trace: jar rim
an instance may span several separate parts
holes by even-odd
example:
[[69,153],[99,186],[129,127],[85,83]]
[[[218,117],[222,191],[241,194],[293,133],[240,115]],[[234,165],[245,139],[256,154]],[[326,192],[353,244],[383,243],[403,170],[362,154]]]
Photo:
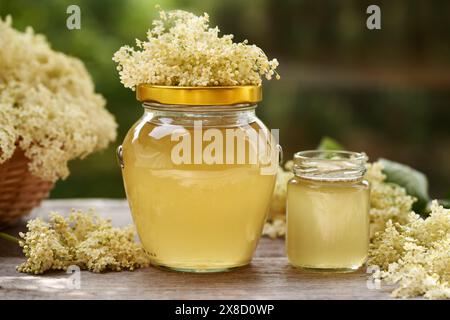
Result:
[[294,163],[293,170],[295,175],[299,177],[312,180],[329,181],[351,181],[361,179],[365,173],[366,169],[366,163],[368,159],[367,155],[362,152],[357,152],[338,150],[307,150],[305,151],[301,151],[294,154]]
[[[306,150],[302,151],[294,153],[294,159],[309,159],[331,161],[341,161],[347,159],[362,161],[366,162],[368,158],[364,152],[359,152],[340,150]],[[325,154],[328,157],[324,157]]]
[[239,104],[253,104],[262,100],[262,89],[261,85],[227,86],[200,86],[196,87],[192,86],[166,86],[146,84],[141,84],[137,86],[136,95],[137,100],[143,102],[154,102],[162,104],[176,105],[207,106],[215,105],[216,106],[223,106]]

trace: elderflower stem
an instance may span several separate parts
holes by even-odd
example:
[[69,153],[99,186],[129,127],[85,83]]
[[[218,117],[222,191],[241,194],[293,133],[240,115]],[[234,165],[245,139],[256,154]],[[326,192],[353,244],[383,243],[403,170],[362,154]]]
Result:
[[12,236],[6,233],[0,232],[0,238],[5,239],[3,240],[9,241],[14,243],[19,244],[19,238]]

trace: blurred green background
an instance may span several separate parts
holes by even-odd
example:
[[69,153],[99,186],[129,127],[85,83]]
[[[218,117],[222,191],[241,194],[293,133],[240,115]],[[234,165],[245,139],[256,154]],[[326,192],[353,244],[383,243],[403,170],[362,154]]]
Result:
[[[106,97],[109,110],[115,115],[119,125],[118,140],[107,150],[70,163],[71,175],[64,181],[59,181],[52,194],[52,198],[81,197],[124,197],[122,181],[113,151],[122,140],[127,130],[141,115],[142,109],[131,91],[121,86],[111,56],[123,44],[134,45],[135,38],[144,39],[152,19],[156,17],[155,3],[166,9],[182,8],[200,14],[206,11],[210,14],[212,25],[218,25],[223,33],[233,33],[238,41],[247,39],[264,49],[270,58],[277,57],[280,63],[281,80],[264,84],[264,100],[256,111],[269,128],[280,128],[280,138],[287,159],[297,150],[315,148],[322,136],[331,136],[353,151],[366,151],[372,160],[383,157],[408,164],[426,173],[430,180],[432,197],[450,197],[450,45],[450,0],[424,0],[369,1],[307,0],[238,0],[216,1],[194,0],[68,0],[0,0],[0,16],[12,15],[14,27],[22,30],[30,24],[37,32],[46,34],[54,49],[79,57],[84,61],[96,84],[97,91]],[[371,4],[379,4],[382,12],[382,29],[370,31],[366,27],[366,7]],[[81,7],[81,30],[67,30],[66,25],[66,8],[73,3]]]

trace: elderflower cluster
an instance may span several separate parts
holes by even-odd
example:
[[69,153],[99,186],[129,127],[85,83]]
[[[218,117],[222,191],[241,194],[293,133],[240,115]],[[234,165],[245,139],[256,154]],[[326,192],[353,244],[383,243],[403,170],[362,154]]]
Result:
[[83,269],[95,272],[101,272],[107,270],[119,271],[124,270],[131,270],[148,266],[149,260],[141,245],[134,241],[135,234],[133,226],[118,228],[112,227],[110,221],[101,218],[92,211],[86,213],[73,210],[67,218],[52,212],[48,223],[38,218],[29,221],[27,225],[28,231],[20,234],[20,244],[26,257],[27,261],[17,267],[18,271],[26,273],[40,274],[50,270],[65,270],[71,265],[76,265]]
[[116,136],[116,124],[113,117],[105,108],[105,99],[100,95],[95,93],[92,79],[80,60],[52,50],[44,35],[35,34],[31,28],[27,28],[25,32],[20,32],[12,28],[12,22],[9,16],[4,20],[0,20],[0,163],[4,162],[12,156],[17,147],[22,149],[30,160],[29,167],[30,172],[44,180],[51,181],[67,177],[69,173],[67,162],[72,159],[85,156],[97,150],[105,148]]
[[428,218],[424,219],[412,212],[408,215],[404,224],[389,220],[384,231],[376,233],[370,248],[369,265],[379,265],[381,271],[373,275],[377,279],[381,279],[391,283],[397,284],[397,288],[392,292],[393,296],[402,298],[418,296],[422,295],[430,299],[450,299],[450,210],[442,208],[435,199],[431,206],[431,212]]
[[405,223],[408,216],[412,210],[412,205],[417,200],[413,197],[409,196],[404,188],[395,184],[386,182],[386,176],[382,171],[383,168],[381,162],[377,162],[367,165],[367,170],[364,178],[370,183],[370,230],[371,238],[377,232],[385,229],[385,225],[389,220],[393,220],[394,222]]
[[286,233],[286,222],[285,217],[280,216],[276,218],[274,218],[266,222],[264,226],[262,235],[267,236],[273,239],[280,237],[284,237]]
[[286,229],[285,215],[286,209],[287,185],[289,180],[295,176],[292,172],[293,161],[289,161],[285,164],[285,168],[279,167],[278,169],[276,183],[274,191],[271,202],[268,220],[264,225],[263,234],[273,238],[281,237],[285,235]]
[[218,27],[213,28],[209,27],[209,16],[205,13],[200,16],[181,10],[159,12],[160,20],[153,20],[153,28],[147,32],[147,41],[136,40],[137,49],[127,46],[123,46],[114,54],[113,59],[118,64],[117,68],[123,85],[134,90],[138,84],[144,84],[179,86],[225,86],[248,85],[260,85],[262,76],[269,80],[274,76],[280,78],[275,70],[279,64],[276,59],[269,60],[263,51],[255,45],[249,45],[247,40],[241,43],[233,43],[233,35],[220,36]]
[[270,218],[276,218],[280,216],[285,214],[286,208],[287,185],[289,180],[294,177],[292,170],[293,161],[290,161],[286,163],[284,170],[281,166],[278,168],[276,184],[275,187],[271,202],[270,213]]

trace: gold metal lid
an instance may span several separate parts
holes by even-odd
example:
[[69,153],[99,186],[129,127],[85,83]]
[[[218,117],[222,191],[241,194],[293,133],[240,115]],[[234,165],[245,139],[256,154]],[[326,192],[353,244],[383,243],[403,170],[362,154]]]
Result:
[[136,96],[138,101],[145,102],[154,102],[162,104],[181,105],[194,105],[198,106],[205,105],[230,105],[239,104],[256,103],[262,100],[262,89],[260,85],[256,86],[210,86],[196,87],[162,86],[156,85],[142,84],[137,87]]

